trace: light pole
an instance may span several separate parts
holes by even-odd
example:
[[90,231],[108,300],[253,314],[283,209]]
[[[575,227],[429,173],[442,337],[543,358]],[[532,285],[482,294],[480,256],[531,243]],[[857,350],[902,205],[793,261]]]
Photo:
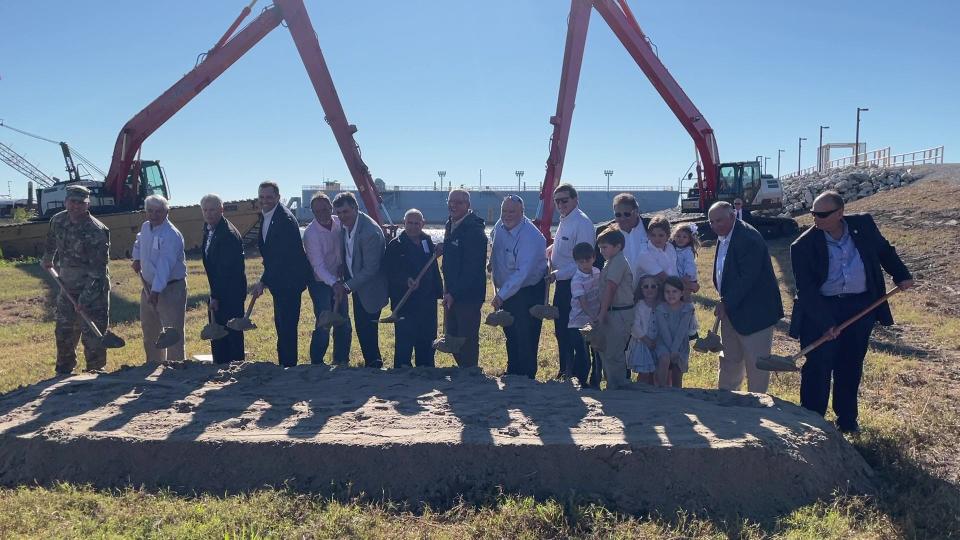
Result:
[[859,153],[859,140],[860,118],[860,113],[866,111],[870,110],[867,108],[863,108],[857,107],[856,124],[855,150],[855,161],[854,166],[858,165]]
[[799,176],[800,174],[802,145],[802,141],[808,140],[806,138],[800,137],[798,140],[798,166],[797,175]]
[[515,173],[518,179],[518,192],[522,191],[521,190],[521,179],[524,174],[524,170],[516,170]]
[[614,170],[608,169],[607,169],[603,171],[603,172],[607,179],[607,190],[609,193],[610,189],[610,177],[614,174]]
[[763,165],[762,174],[766,174],[767,168],[768,168],[767,163],[771,158],[765,156]]
[[443,170],[438,170],[437,172],[438,176],[440,179],[440,189],[443,190],[444,184],[443,184],[447,171]]
[[777,177],[779,180],[780,176],[781,160],[782,153],[786,151],[782,149],[778,149],[778,153],[777,172]]
[[818,172],[822,171],[822,153],[823,129],[829,129],[829,126],[820,125],[820,130],[819,143],[817,155],[818,163]]

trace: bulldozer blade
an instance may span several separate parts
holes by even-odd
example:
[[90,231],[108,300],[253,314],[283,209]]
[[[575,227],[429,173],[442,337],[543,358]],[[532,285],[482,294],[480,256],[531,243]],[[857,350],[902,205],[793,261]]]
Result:
[[790,372],[799,371],[796,361],[796,358],[791,356],[785,356],[774,354],[769,355],[771,356],[757,358],[756,365],[758,369],[767,371]]
[[126,344],[124,339],[108,329],[102,336],[100,339],[101,345],[105,348],[110,349],[123,348]]
[[163,327],[154,346],[157,349],[166,349],[183,340],[183,335],[180,330],[172,327]]

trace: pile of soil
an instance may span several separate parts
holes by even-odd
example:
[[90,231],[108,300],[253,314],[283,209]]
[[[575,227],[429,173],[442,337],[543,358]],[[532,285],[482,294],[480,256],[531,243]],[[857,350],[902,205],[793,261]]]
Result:
[[202,364],[126,368],[110,374],[53,379],[0,396],[0,484],[9,485],[71,481],[102,487],[141,486],[187,492],[238,492],[270,485],[334,495],[347,492],[442,507],[461,496],[480,499],[498,490],[580,502],[595,501],[628,513],[669,512],[679,508],[735,518],[767,519],[840,491],[872,492],[869,466],[835,429],[813,413],[766,395],[703,390],[662,390],[644,386],[609,392],[582,390],[570,383],[540,383],[516,376],[490,377],[477,370],[419,368],[393,371],[307,366],[284,369],[270,363],[252,362],[223,368]]

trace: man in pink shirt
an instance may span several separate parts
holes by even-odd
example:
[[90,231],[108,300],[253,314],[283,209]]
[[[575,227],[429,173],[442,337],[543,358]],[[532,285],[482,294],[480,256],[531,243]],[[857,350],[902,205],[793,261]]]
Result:
[[[319,317],[320,312],[334,310],[333,285],[338,281],[341,264],[341,224],[338,217],[332,214],[332,204],[328,196],[322,192],[318,192],[311,198],[311,209],[316,219],[308,225],[303,235],[304,249],[313,271],[313,280],[307,284],[312,301],[315,317]],[[352,336],[352,331],[348,316],[348,302],[344,301],[336,308],[347,322],[333,329],[333,364],[346,365],[349,360],[349,349]],[[330,336],[330,328],[314,328],[310,348],[311,364],[322,364],[329,344]]]

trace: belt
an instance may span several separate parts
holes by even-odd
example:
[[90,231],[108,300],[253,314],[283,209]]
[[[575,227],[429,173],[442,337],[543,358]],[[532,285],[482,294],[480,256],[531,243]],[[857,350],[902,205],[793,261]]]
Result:
[[167,282],[167,286],[168,285],[179,282],[184,281],[185,278],[181,278],[177,279],[174,279]]
[[620,311],[632,309],[635,307],[635,303],[630,305],[618,306],[611,306],[608,311]]
[[870,291],[865,291],[858,293],[840,293],[842,294],[824,296],[825,298],[836,299],[840,299],[856,297],[863,295],[868,293]]

